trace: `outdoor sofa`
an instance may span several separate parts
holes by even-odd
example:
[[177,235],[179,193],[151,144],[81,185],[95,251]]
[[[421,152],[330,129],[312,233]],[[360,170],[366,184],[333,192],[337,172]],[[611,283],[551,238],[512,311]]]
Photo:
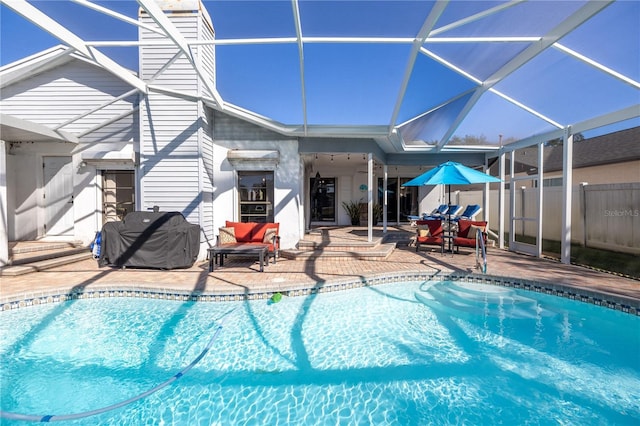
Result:
[[279,223],[234,222],[230,221],[225,221],[225,227],[219,229],[219,233],[217,243],[218,246],[236,244],[241,244],[268,245],[268,257],[274,257],[274,263],[279,254],[280,245],[279,228]]

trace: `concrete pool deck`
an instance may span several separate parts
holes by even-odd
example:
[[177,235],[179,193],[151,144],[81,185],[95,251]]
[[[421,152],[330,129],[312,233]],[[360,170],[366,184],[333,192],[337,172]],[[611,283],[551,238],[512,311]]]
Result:
[[[78,293],[118,288],[131,288],[199,295],[245,295],[253,293],[286,292],[304,288],[318,288],[336,283],[370,281],[380,277],[417,273],[438,279],[445,279],[452,275],[459,278],[482,279],[492,277],[509,281],[536,282],[551,287],[557,286],[575,290],[580,294],[602,295],[604,300],[615,300],[636,310],[640,303],[640,281],[579,266],[562,264],[556,261],[523,255],[492,247],[488,248],[488,267],[485,275],[476,267],[475,250],[462,248],[459,254],[440,253],[438,249],[416,252],[414,247],[399,244],[387,258],[372,260],[349,257],[305,258],[294,260],[280,257],[276,264],[270,263],[261,274],[256,259],[228,258],[223,267],[209,273],[207,261],[198,262],[188,269],[163,270],[99,267],[96,260],[89,259],[43,271],[15,277],[0,276],[0,302],[6,310],[9,303],[48,295]],[[337,239],[347,230],[333,230],[332,238]]]

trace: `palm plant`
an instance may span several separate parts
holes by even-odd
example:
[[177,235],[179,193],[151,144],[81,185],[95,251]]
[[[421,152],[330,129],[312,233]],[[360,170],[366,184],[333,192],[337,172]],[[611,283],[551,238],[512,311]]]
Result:
[[352,201],[346,202],[342,202],[343,207],[346,211],[350,218],[352,226],[360,226],[361,207],[361,203]]

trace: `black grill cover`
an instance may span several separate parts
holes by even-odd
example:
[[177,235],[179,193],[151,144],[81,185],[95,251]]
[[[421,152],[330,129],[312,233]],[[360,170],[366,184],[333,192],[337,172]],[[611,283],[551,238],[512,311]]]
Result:
[[100,266],[109,265],[167,269],[192,267],[199,252],[199,238],[200,230],[199,226],[189,223],[180,212],[131,212],[126,215],[123,221],[111,222],[105,224],[102,229],[101,251],[99,261]]

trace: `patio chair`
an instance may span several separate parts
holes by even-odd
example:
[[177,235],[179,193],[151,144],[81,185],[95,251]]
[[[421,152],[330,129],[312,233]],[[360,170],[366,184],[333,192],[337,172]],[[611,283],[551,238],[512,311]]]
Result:
[[455,252],[459,252],[459,247],[467,247],[476,248],[476,235],[478,228],[482,233],[482,237],[486,248],[487,240],[487,221],[473,221],[462,219],[458,220],[458,230],[453,239],[453,244]]
[[442,221],[439,219],[430,219],[428,220],[419,220],[416,224],[417,228],[416,243],[416,252],[420,250],[420,245],[435,245],[440,246],[442,254],[444,251],[444,243]]
[[479,214],[482,209],[479,205],[468,205],[462,213],[451,218],[452,220],[457,222],[458,221],[462,219],[474,221],[476,216]]

